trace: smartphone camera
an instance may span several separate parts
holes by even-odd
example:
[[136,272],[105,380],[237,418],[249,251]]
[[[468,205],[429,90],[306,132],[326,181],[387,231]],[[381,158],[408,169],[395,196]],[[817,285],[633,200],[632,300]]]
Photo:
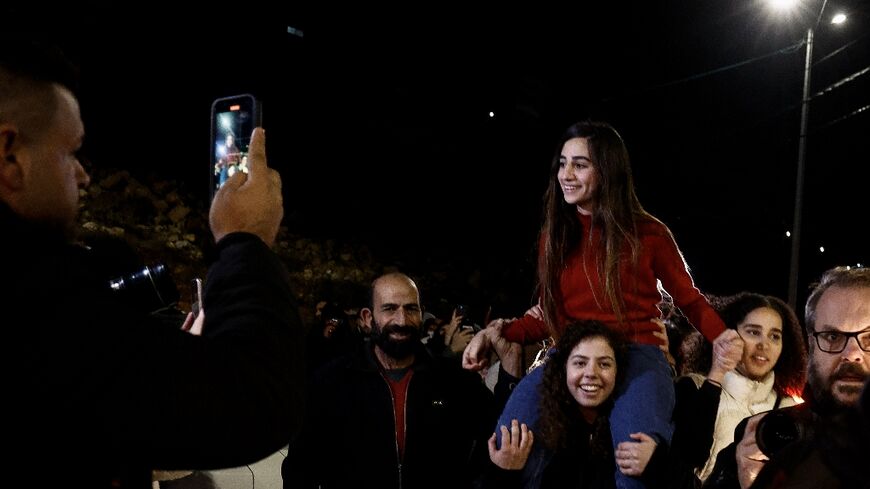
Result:
[[239,172],[248,173],[248,150],[253,129],[261,124],[260,103],[253,95],[245,94],[221,98],[213,102],[211,112],[211,151],[209,176],[211,199],[230,177]]

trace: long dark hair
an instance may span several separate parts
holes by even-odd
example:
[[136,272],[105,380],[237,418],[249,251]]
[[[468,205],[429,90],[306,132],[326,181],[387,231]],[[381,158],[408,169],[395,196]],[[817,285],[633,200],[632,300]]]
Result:
[[[806,376],[807,350],[803,330],[795,313],[785,302],[778,298],[751,292],[742,292],[735,295],[720,297],[709,296],[711,304],[729,329],[736,329],[749,313],[759,308],[770,308],[778,314],[782,322],[783,334],[782,351],[773,369],[775,374],[774,387],[777,393],[783,396],[799,395],[804,386]],[[689,371],[706,374],[712,364],[712,345],[708,342],[704,341],[695,343],[689,352],[690,361]]]
[[611,305],[618,322],[622,323],[625,311],[619,269],[620,252],[627,246],[630,251],[632,264],[636,265],[639,247],[637,224],[641,218],[655,219],[642,208],[635,193],[628,151],[622,139],[615,129],[605,122],[585,121],[570,126],[559,140],[551,166],[551,176],[544,198],[544,213],[540,244],[543,248],[539,254],[538,273],[538,286],[544,318],[553,336],[557,339],[558,304],[560,303],[559,280],[569,255],[580,246],[583,230],[577,216],[576,206],[565,202],[557,177],[561,152],[564,143],[571,139],[582,138],[587,140],[591,160],[598,177],[597,205],[593,212],[592,223],[602,228],[600,245],[605,253],[598,253],[597,273],[604,278],[604,295]]
[[[599,321],[587,320],[573,322],[568,325],[559,343],[556,351],[548,360],[544,367],[543,379],[539,387],[541,415],[539,429],[541,440],[548,449],[555,451],[566,447],[569,442],[568,435],[576,424],[582,421],[579,405],[569,391],[567,384],[566,368],[571,351],[581,342],[593,338],[603,338],[614,351],[617,371],[617,386],[624,375],[626,363],[626,350],[625,341],[620,334]],[[599,416],[593,426],[593,440],[606,439],[599,436],[605,434],[609,429],[606,416]],[[601,407],[602,412],[609,410],[612,402],[609,398],[607,403]],[[604,450],[609,449],[609,443],[593,446]]]

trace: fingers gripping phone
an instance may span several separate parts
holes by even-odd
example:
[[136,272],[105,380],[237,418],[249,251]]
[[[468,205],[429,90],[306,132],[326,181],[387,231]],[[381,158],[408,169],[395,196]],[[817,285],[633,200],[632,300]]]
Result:
[[215,194],[231,176],[238,172],[248,173],[248,151],[251,135],[254,128],[261,125],[261,104],[252,94],[243,94],[216,99],[212,104],[211,111],[211,134],[209,174],[209,196],[212,201]]

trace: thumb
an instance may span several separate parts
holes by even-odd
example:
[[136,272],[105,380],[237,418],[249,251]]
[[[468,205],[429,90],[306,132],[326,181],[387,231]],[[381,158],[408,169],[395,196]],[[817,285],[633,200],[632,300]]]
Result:
[[636,433],[634,433],[630,434],[630,437],[635,440],[642,441],[654,441],[651,437],[644,433],[640,432]]
[[495,432],[493,432],[491,436],[488,440],[488,445],[490,453],[494,453],[498,451],[496,447],[496,440],[497,436]]

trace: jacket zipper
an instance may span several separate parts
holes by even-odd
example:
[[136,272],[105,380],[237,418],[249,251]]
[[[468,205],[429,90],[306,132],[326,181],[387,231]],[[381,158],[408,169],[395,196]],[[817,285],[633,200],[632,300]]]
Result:
[[[395,436],[395,447],[397,459],[398,483],[398,488],[403,489],[402,464],[401,454],[399,450],[398,435],[396,431]],[[384,373],[381,371],[381,375],[387,385],[388,390],[390,393],[391,401],[391,406],[394,416],[394,421],[396,420],[395,401],[395,397],[387,379]],[[407,403],[408,393],[410,386],[410,380],[409,380],[405,395],[406,395],[405,401],[403,404],[403,411],[404,415],[403,420],[404,433],[407,434],[407,423],[406,419],[407,413]]]

